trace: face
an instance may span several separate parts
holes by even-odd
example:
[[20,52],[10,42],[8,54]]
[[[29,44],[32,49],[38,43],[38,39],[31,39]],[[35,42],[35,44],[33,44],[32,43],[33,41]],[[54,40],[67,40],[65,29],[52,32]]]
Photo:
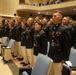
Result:
[[42,20],[43,24],[47,24],[47,19],[44,19]]
[[26,19],[23,19],[23,22],[26,23]]
[[40,30],[41,29],[41,25],[40,25],[37,23],[36,22],[34,28],[35,26],[35,30]]
[[17,23],[20,23],[21,22],[21,18],[19,16],[17,19]]
[[13,20],[10,20],[10,24],[13,25],[14,24]]
[[27,21],[27,23],[29,26],[33,24],[33,19],[31,18],[30,17]]
[[65,26],[66,23],[67,25],[69,21],[67,17],[63,17],[62,22]]
[[36,17],[35,20],[38,21],[40,20],[39,17]]
[[62,17],[60,13],[56,12],[57,13],[53,13],[53,17],[52,18],[54,23],[57,23],[61,21]]
[[5,24],[8,24],[10,22],[7,20],[5,20]]
[[28,18],[27,23],[29,26],[30,24],[30,20]]
[[0,22],[0,27],[2,27],[2,24]]

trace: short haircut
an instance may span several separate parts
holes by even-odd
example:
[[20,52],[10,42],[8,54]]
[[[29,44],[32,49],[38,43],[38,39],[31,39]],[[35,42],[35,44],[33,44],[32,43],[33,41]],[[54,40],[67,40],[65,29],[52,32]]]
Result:
[[56,10],[52,13],[60,13],[62,16],[62,11],[60,10]]
[[15,23],[15,20],[12,21]]
[[37,23],[42,26],[42,23],[40,22],[34,22]]

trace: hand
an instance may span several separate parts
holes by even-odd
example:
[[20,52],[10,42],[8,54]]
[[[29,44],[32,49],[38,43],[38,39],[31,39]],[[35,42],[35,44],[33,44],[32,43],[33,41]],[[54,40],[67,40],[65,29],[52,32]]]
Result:
[[32,49],[34,50],[34,46]]
[[65,60],[62,60],[61,62],[62,64],[65,63]]

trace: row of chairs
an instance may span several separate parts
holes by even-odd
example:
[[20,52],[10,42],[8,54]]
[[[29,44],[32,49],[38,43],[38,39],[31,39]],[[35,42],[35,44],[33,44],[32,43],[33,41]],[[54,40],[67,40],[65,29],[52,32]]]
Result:
[[[22,68],[20,71],[20,74],[23,75],[48,75],[49,71],[50,73],[49,68],[51,69],[52,69],[52,66],[53,60],[46,56],[41,54],[38,54],[38,57],[33,69],[31,68],[25,68],[27,69]],[[76,75],[75,70],[76,72],[76,50],[73,48],[71,48],[71,50],[70,57],[68,63],[69,61],[72,65],[67,64],[69,63],[63,64],[63,66],[62,75]],[[71,72],[74,71],[74,73]],[[41,66],[42,66],[42,67],[41,68]],[[51,67],[49,67],[49,66],[50,66]]]
[[69,65],[71,72],[71,74],[73,70],[75,72],[72,74],[76,75],[76,48],[75,50],[72,46],[70,54],[69,61],[71,64],[70,66],[68,62],[67,65]]
[[[50,58],[44,55],[40,54],[39,54],[36,62],[33,69],[32,68],[26,69],[28,68],[24,69],[25,68],[21,69],[20,74],[25,75],[48,75],[49,71],[49,65],[51,70],[53,68],[51,68],[53,61],[54,60],[48,59]],[[71,73],[72,71],[76,71],[76,49],[75,51],[72,47],[70,55],[69,62],[71,62],[72,65],[71,66],[67,64],[68,65],[64,64],[63,65],[62,75],[72,75],[76,75],[76,73],[74,72],[74,74]],[[42,66],[42,67],[41,68],[41,66]]]
[[[33,68],[33,70],[31,67],[27,68],[22,68],[20,69],[20,73],[18,74],[23,75],[50,75],[50,70],[51,72],[53,60],[48,57],[44,55],[39,53],[37,59],[37,60]],[[70,67],[65,64],[63,64],[63,66],[62,75],[70,75]]]
[[[40,54],[38,55],[38,57],[33,69],[32,68],[21,68],[19,72],[20,72],[20,74],[23,74],[23,75],[48,75],[49,69],[51,68],[51,65],[52,65],[53,61],[52,59],[44,55]],[[11,59],[11,48],[12,48],[12,46],[15,40],[11,39],[6,47],[6,46],[5,42],[6,43],[7,40],[7,37],[3,37],[2,41],[0,42],[0,47],[2,48],[0,49],[1,51],[0,51],[2,53],[2,56],[5,61],[9,61]],[[72,65],[71,66],[68,66],[69,65],[63,64],[63,70],[62,73],[63,75],[70,75],[70,73],[72,69],[74,71],[76,70],[76,50],[74,49],[72,47],[69,60],[71,62]],[[43,66],[42,68],[41,66]],[[26,72],[26,71],[28,71]],[[27,73],[27,72],[29,72]],[[68,64],[68,63],[67,63]],[[49,67],[50,66],[50,67]]]
[[[27,69],[29,72],[29,74],[34,75],[47,75],[48,74],[50,69],[49,66],[51,66],[53,61],[53,60],[46,56],[41,54],[39,54],[35,65],[33,69],[33,71],[31,67],[27,67],[29,68]],[[1,49],[0,50],[2,51],[0,51],[2,55],[4,61],[9,61],[11,58],[11,49],[14,42],[14,40],[12,38],[9,42],[7,46],[6,43],[6,42],[8,38],[7,37],[3,37],[3,38],[0,44]],[[21,69],[20,69],[19,73],[20,71],[20,75],[21,73],[25,75],[25,74],[29,75],[25,72],[22,73],[22,71],[24,71],[26,69],[23,68]],[[43,64],[42,65],[42,63],[43,63]],[[41,66],[42,66],[42,67],[41,68]],[[46,67],[46,68],[45,69],[45,67]],[[31,71],[32,71],[32,72],[31,73]],[[40,71],[41,71],[41,72],[40,73]],[[23,69],[24,69],[24,70],[23,70]]]

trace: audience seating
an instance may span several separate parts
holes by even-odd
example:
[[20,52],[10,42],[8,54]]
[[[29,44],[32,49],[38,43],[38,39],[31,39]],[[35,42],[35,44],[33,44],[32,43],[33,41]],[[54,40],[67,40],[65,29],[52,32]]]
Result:
[[72,67],[76,67],[76,49],[71,48],[71,50],[69,60],[72,64]]
[[67,63],[70,67],[71,71],[76,71],[76,49],[72,48],[71,47],[70,58],[69,56],[69,61],[71,65],[70,65]]
[[0,55],[1,53],[1,45],[6,45],[7,37],[3,37],[2,41],[0,43]]
[[62,75],[70,75],[70,71],[71,71],[69,66],[67,64],[63,64],[63,66]]
[[2,46],[1,51],[2,49],[2,56],[5,61],[9,61],[11,58],[11,49],[14,42],[14,41],[15,40],[11,39],[8,44],[7,46]]
[[70,66],[70,67],[72,71],[76,71],[76,49],[73,49],[72,47],[69,60],[72,64],[72,66]]
[[[33,69],[32,70],[30,75],[45,75],[49,75],[50,70],[52,67],[53,60],[48,57],[44,55],[39,53],[37,59],[36,63],[35,64]],[[22,75],[29,75],[26,71],[24,71],[23,70]]]
[[47,57],[49,52],[50,46],[50,42],[47,42]]
[[1,40],[0,44],[5,44],[5,43],[7,39],[7,37],[3,37],[2,42]]

